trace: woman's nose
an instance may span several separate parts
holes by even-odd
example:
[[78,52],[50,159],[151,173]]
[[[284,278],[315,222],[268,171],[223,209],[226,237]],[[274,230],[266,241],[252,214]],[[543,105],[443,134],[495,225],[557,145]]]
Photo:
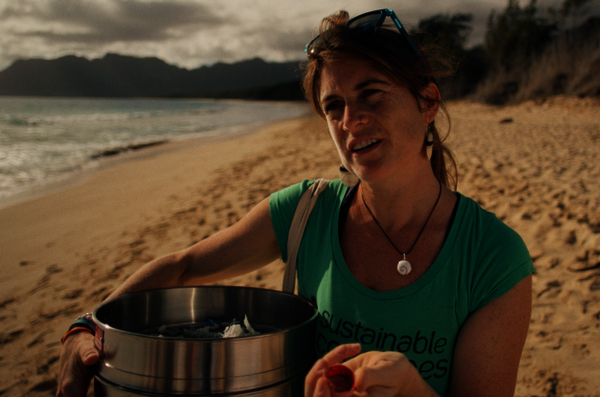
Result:
[[347,131],[353,131],[359,128],[365,124],[368,120],[365,113],[357,105],[347,104],[344,110],[343,129]]

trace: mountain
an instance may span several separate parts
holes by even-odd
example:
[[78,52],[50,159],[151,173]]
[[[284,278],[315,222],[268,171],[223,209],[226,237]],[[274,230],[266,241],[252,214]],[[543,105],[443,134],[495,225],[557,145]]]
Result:
[[[36,59],[18,60],[0,73],[0,95],[37,96],[118,97],[181,97],[244,98],[249,95],[257,99],[301,99],[299,62],[270,63],[258,58],[231,64],[219,63],[190,70],[171,65],[155,57],[141,58],[108,53],[103,58],[90,60],[71,55],[51,60]],[[269,92],[275,92],[281,98],[269,98]]]

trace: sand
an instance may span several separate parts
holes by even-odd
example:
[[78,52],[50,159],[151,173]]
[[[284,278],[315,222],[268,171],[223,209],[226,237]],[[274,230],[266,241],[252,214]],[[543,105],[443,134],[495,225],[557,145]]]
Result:
[[[274,123],[249,136],[201,145],[194,142],[170,147],[144,149],[144,155],[112,166],[90,176],[74,186],[0,210],[0,396],[50,396],[55,392],[61,337],[76,315],[93,310],[114,288],[148,260],[185,247],[239,220],[250,208],[272,192],[306,178],[336,178],[339,162],[323,121],[313,116]],[[538,104],[533,102],[499,108],[465,102],[449,103],[453,129],[448,141],[459,161],[459,190],[492,211],[522,235],[529,248],[536,267],[532,321],[518,375],[517,396],[600,396],[600,185],[600,128],[599,103],[595,100],[557,97]],[[284,265],[279,261],[250,274],[221,283],[280,289]]]

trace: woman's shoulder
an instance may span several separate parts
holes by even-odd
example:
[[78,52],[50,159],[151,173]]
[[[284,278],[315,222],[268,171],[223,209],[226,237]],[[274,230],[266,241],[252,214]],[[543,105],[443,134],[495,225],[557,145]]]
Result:
[[[316,182],[316,180],[310,180],[306,179],[298,183],[291,185],[272,194],[270,197],[272,201],[280,202],[282,204],[289,204],[295,206],[298,202],[306,190]],[[336,196],[343,195],[345,192],[346,187],[342,184],[340,179],[330,180],[323,194]]]
[[[269,207],[271,219],[284,260],[287,256],[287,242],[289,230],[300,199],[306,190],[316,182],[316,180],[303,180],[303,181],[287,187],[272,194],[269,199]],[[332,180],[328,184],[324,191],[320,195],[314,209],[311,213],[330,214],[334,211],[336,203],[341,201],[346,188],[339,180]]]
[[530,267],[532,261],[527,247],[523,239],[518,232],[498,218],[494,213],[485,209],[474,200],[459,194],[459,208],[455,219],[457,238],[463,246],[468,247],[474,260],[479,266],[483,263],[490,263],[498,261],[510,263],[516,267]]
[[489,236],[487,237],[503,235],[507,238],[514,238],[521,239],[521,238],[516,231],[505,223],[493,212],[484,208],[475,200],[460,193],[456,193],[459,198],[459,208],[458,213],[460,213],[461,221],[470,227],[476,229],[477,233],[482,235],[482,237]]
[[530,254],[522,237],[514,230],[497,217],[494,213],[483,208],[475,200],[459,194],[459,209],[456,216],[457,227],[456,232],[457,244],[466,259],[463,264],[465,277],[468,277],[472,299],[469,307],[471,312],[477,310],[508,291],[524,278],[535,272]]

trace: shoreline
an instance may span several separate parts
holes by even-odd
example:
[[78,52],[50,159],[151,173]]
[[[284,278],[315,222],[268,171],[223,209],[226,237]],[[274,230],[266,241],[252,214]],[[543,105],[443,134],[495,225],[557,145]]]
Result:
[[[0,210],[25,202],[43,197],[47,195],[85,183],[88,179],[97,173],[114,166],[143,158],[154,157],[174,151],[184,150],[195,147],[238,138],[256,133],[269,124],[287,120],[286,119],[270,122],[256,122],[237,126],[223,127],[202,136],[189,138],[153,141],[139,144],[131,144],[121,147],[109,147],[89,157],[88,162],[79,169],[66,172],[42,183],[34,185],[22,191],[7,197],[0,197]],[[305,115],[298,118],[308,117],[311,113],[307,104]]]
[[[232,122],[218,123],[205,120],[209,129],[192,130],[173,135],[167,134],[162,137],[141,134],[138,138],[131,137],[131,141],[124,141],[113,146],[108,142],[68,165],[63,169],[55,169],[48,164],[40,163],[39,169],[29,169],[25,171],[25,182],[6,182],[11,184],[10,190],[0,192],[0,209],[49,194],[62,189],[84,182],[89,176],[110,166],[141,157],[151,155],[156,155],[168,150],[177,150],[182,147],[232,139],[256,132],[269,123],[299,117],[303,117],[311,113],[309,105],[301,101],[262,101],[189,99],[182,102],[216,103],[226,106],[237,104],[236,110],[241,104],[240,112],[245,112],[246,107],[258,106],[258,113],[247,113],[253,117],[233,117],[239,124],[228,125]],[[34,171],[39,175],[45,174],[44,180],[37,180],[39,176],[31,177],[26,174]],[[272,107],[270,114],[259,117],[265,109],[264,104]],[[193,114],[184,114],[184,120],[194,117]],[[52,100],[49,98],[28,98],[23,99],[31,99]],[[172,128],[173,119],[167,128]],[[131,119],[132,122],[145,123]],[[168,115],[164,118],[177,116]],[[7,184],[3,189],[8,189]]]
[[[205,144],[150,155],[164,145],[139,151],[144,156],[105,167],[82,183],[0,210],[0,319],[0,395],[53,395],[60,351],[60,338],[76,316],[91,311],[121,282],[151,259],[186,247],[236,222],[253,206],[273,192],[304,179],[337,178],[339,160],[323,120],[314,115],[265,125],[251,135]],[[600,394],[600,340],[600,185],[600,122],[597,102],[575,98],[554,98],[543,103],[529,102],[515,106],[495,107],[466,102],[448,102],[453,127],[448,142],[457,157],[460,176],[458,190],[498,216],[524,238],[534,262],[532,317],[528,337],[520,364],[515,396],[551,395],[562,396],[592,396]],[[254,272],[218,284],[260,287],[280,290],[284,265],[278,260]]]

